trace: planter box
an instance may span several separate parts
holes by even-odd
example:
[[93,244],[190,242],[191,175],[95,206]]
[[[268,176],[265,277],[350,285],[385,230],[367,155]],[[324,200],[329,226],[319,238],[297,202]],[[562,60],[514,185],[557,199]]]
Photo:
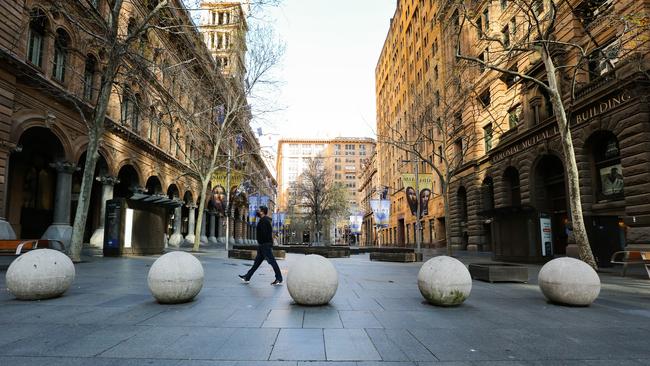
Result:
[[521,282],[523,283],[528,282],[528,268],[524,266],[514,264],[498,263],[470,263],[468,268],[472,278],[475,279],[493,283],[496,282]]
[[[228,257],[230,258],[250,260],[254,260],[257,254],[257,250],[253,249],[233,249],[228,251]],[[273,249],[273,254],[276,259],[286,259],[286,252],[283,250],[277,250]]]
[[381,252],[374,252],[370,254],[370,260],[373,261],[398,262],[402,263],[411,262],[422,261],[422,253],[406,252],[399,253]]

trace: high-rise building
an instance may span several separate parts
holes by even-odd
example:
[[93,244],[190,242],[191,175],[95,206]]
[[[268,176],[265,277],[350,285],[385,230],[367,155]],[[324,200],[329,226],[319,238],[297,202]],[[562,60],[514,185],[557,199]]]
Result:
[[[278,206],[280,211],[287,211],[289,202],[289,189],[307,167],[308,159],[319,157],[325,159],[324,167],[331,175],[335,183],[339,183],[347,188],[349,204],[351,214],[359,214],[361,197],[357,190],[360,185],[359,175],[366,160],[375,152],[375,140],[370,138],[352,138],[340,137],[330,139],[280,139],[278,146],[277,162]],[[345,218],[337,226],[337,237],[341,236],[349,222],[349,218]]]
[[[455,248],[494,251],[504,258],[536,260],[549,255],[567,253],[572,231],[565,153],[561,144],[556,115],[547,90],[534,81],[485,67],[478,63],[502,61],[502,70],[510,70],[545,81],[545,64],[536,52],[519,52],[513,45],[530,35],[530,19],[541,19],[543,27],[550,18],[554,19],[552,57],[560,67],[557,71],[563,91],[577,163],[583,214],[594,254],[604,264],[614,250],[626,247],[647,247],[650,233],[650,207],[647,203],[650,183],[650,153],[646,147],[650,138],[650,115],[647,110],[649,57],[647,27],[640,26],[633,32],[620,19],[647,19],[648,4],[636,1],[579,1],[555,2],[552,8],[546,0],[529,2],[530,8],[518,6],[521,1],[478,1],[461,8],[448,1],[430,1],[399,0],[376,70],[377,127],[378,131],[378,169],[382,185],[389,187],[392,204],[390,226],[381,232],[385,243],[413,246],[416,219],[408,211],[401,174],[414,171],[413,158],[393,144],[382,142],[400,135],[414,142],[421,132],[439,142],[422,144],[423,155],[444,172],[444,165],[439,156],[447,157],[466,150],[448,186],[449,212],[442,210],[440,182],[434,173],[434,187],[429,212],[421,221],[423,244],[444,245],[445,231]],[[456,127],[442,136],[434,129],[418,132],[420,117],[427,113],[434,118],[441,116]],[[457,50],[474,58],[472,62],[457,59]],[[432,172],[425,163],[419,171]],[[537,245],[541,234],[544,243]]]

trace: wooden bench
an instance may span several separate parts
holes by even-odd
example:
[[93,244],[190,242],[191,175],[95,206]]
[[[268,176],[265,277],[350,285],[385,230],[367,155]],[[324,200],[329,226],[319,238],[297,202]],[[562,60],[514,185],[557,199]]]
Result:
[[46,248],[58,250],[64,252],[65,248],[62,242],[58,240],[40,239],[30,239],[28,240],[20,239],[18,240],[0,240],[0,256],[18,256],[28,251],[38,249]]
[[628,264],[643,264],[647,272],[649,279],[650,277],[650,251],[641,251],[629,250],[627,251],[619,251],[614,253],[611,258],[610,262],[613,264],[622,264],[623,266],[622,275],[625,276],[627,269]]

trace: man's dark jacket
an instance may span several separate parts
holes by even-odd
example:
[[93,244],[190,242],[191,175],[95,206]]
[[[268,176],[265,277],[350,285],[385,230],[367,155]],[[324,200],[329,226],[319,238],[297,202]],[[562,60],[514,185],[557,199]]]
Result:
[[260,219],[256,229],[257,237],[258,244],[273,244],[272,229],[272,221],[269,216],[265,216]]

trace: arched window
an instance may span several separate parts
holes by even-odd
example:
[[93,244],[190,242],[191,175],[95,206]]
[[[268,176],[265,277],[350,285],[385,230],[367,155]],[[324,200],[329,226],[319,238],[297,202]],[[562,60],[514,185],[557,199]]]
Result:
[[47,18],[41,9],[33,9],[30,13],[29,31],[27,57],[29,62],[38,67],[42,67],[43,53],[47,24]]
[[503,179],[506,187],[506,196],[509,202],[508,202],[510,206],[521,206],[521,199],[520,184],[519,173],[517,169],[513,167],[509,167],[505,170]]
[[65,82],[65,74],[66,66],[68,59],[68,51],[70,44],[70,38],[67,33],[62,29],[57,29],[54,46],[54,51],[53,66],[52,75],[54,79],[60,82]]
[[92,55],[87,55],[84,72],[84,86],[83,93],[84,99],[89,100],[93,98],[94,83],[96,70],[97,70],[97,59]]
[[623,173],[620,156],[620,152],[618,140],[615,135],[609,132],[599,132],[591,137],[592,151],[594,166],[597,178],[597,196],[598,200],[615,200],[622,199],[624,195],[624,186]]

